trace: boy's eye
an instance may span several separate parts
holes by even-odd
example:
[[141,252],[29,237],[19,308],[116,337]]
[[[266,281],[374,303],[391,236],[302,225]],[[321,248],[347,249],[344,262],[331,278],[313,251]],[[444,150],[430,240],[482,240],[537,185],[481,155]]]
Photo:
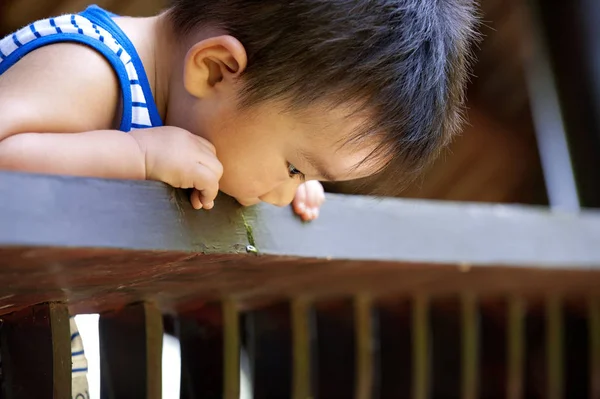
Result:
[[290,163],[288,163],[288,172],[290,176],[290,177],[295,178],[293,177],[298,177],[302,179],[304,178],[304,174],[302,172],[295,168],[295,166]]

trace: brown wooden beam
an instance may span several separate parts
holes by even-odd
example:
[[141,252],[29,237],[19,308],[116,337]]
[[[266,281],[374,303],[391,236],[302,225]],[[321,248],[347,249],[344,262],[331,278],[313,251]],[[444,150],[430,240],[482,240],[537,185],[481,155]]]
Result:
[[265,204],[243,209],[228,197],[218,198],[215,209],[210,211],[194,211],[184,193],[155,182],[118,181],[0,172],[0,249],[18,246],[30,247],[113,248],[133,250],[164,250],[182,253],[227,254],[245,254],[247,245],[253,240],[260,255],[280,255],[307,258],[416,262],[465,263],[475,265],[493,265],[577,268],[600,268],[600,212],[553,214],[542,208],[424,201],[329,195],[318,221],[303,224],[288,208],[278,208]]
[[[257,302],[307,295],[315,297],[353,295],[357,292],[370,292],[379,296],[409,291],[449,295],[467,289],[476,294],[523,294],[539,296],[558,288],[565,292],[592,293],[600,283],[600,213],[552,213],[540,208],[414,201],[330,195],[319,220],[304,224],[287,208],[278,208],[264,204],[250,208],[241,208],[230,198],[220,197],[214,211],[193,211],[185,194],[154,182],[118,181],[10,173],[0,174],[0,315],[40,302],[68,300],[73,312],[101,312],[150,298],[165,310],[182,309],[200,299],[216,301],[232,294],[243,308]],[[258,248],[258,254],[246,252],[251,242]]]

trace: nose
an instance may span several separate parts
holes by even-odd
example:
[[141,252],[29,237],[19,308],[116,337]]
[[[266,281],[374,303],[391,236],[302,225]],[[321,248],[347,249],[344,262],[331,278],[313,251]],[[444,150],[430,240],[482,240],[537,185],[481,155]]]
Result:
[[277,206],[281,207],[289,205],[293,200],[298,187],[300,183],[295,180],[291,180],[282,184],[278,186],[274,189],[264,195],[259,197],[261,201]]

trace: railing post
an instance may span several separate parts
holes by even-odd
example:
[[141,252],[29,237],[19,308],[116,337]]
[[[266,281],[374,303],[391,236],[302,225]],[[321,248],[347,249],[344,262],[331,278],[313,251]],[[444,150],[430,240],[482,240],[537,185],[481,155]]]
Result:
[[508,301],[507,330],[506,329],[507,341],[507,399],[521,399],[524,395],[524,385],[523,381],[524,377],[525,345],[525,301],[520,296],[513,296]]
[[368,294],[358,294],[354,300],[355,345],[356,355],[356,384],[355,399],[369,399],[373,396],[375,360],[373,323],[372,304],[372,297]]
[[430,365],[429,366],[430,354],[429,323],[429,299],[424,293],[413,297],[412,324],[413,384],[413,390],[412,395],[413,399],[428,399],[429,395]]
[[71,397],[71,356],[69,315],[67,305],[59,303],[46,303],[33,306],[11,314],[1,316],[2,323],[0,327],[2,371],[4,377],[5,399],[20,399],[47,398],[66,399]]
[[590,296],[588,305],[589,321],[589,343],[591,360],[590,365],[590,398],[595,399],[600,399],[600,297],[596,296]]
[[312,397],[312,370],[311,366],[312,362],[311,354],[311,303],[306,299],[301,297],[292,300],[291,305],[291,320],[292,332],[293,354],[293,378],[292,399],[307,399]]
[[564,362],[563,343],[563,321],[562,300],[559,295],[550,295],[546,301],[546,342],[547,364],[547,388],[546,397],[550,399],[560,399],[564,397],[564,371],[563,366]]
[[240,339],[239,316],[237,305],[233,299],[225,299],[222,304],[223,319],[224,323],[223,329],[224,341],[223,349],[224,363],[224,399],[238,399],[240,394]]
[[462,336],[462,354],[461,358],[462,364],[462,399],[477,399],[479,390],[479,314],[477,297],[471,293],[463,293],[461,300],[461,310],[462,326],[461,330]]

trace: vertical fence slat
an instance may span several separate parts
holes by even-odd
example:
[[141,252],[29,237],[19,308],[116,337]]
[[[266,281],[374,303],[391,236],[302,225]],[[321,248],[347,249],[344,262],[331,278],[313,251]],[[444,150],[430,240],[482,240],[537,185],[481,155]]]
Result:
[[508,351],[507,355],[508,359],[507,364],[507,399],[520,399],[523,397],[524,349],[524,338],[525,330],[524,326],[525,308],[525,301],[520,297],[510,297],[508,301],[507,334],[508,342],[507,346]]
[[354,300],[354,309],[356,357],[356,386],[355,397],[358,399],[368,399],[372,397],[373,383],[373,342],[372,319],[372,300],[369,294],[358,294]]
[[6,399],[55,398],[71,398],[71,356],[69,315],[67,305],[58,303],[46,303],[33,306],[14,313],[2,316],[2,325],[0,331],[1,341],[0,341],[2,369]]
[[476,399],[478,396],[478,381],[479,359],[479,334],[478,303],[475,294],[466,293],[462,295],[461,302],[462,324],[461,332],[462,336],[462,399]]
[[224,345],[223,351],[224,357],[224,399],[238,399],[240,394],[240,340],[239,315],[237,305],[232,299],[227,299],[222,302],[223,321]]
[[428,399],[429,395],[429,324],[429,298],[425,295],[416,295],[413,300],[412,321],[413,360],[413,399]]
[[292,326],[293,358],[293,384],[292,399],[307,399],[312,396],[311,381],[310,321],[309,316],[310,306],[310,302],[303,298],[297,298],[292,300],[291,304]]
[[162,360],[163,320],[160,310],[153,304],[144,302],[130,305],[118,311],[102,314],[99,321],[99,327],[101,371],[101,395],[103,399],[134,398],[160,399],[162,394]]
[[590,399],[600,399],[600,298],[595,296],[589,297],[589,306],[588,310],[589,314],[589,341],[590,355]]
[[564,358],[563,351],[563,330],[562,307],[562,299],[557,295],[553,295],[547,298],[546,307],[546,331],[547,377],[547,390],[546,395],[548,399],[562,399],[564,395],[564,383],[563,362]]
[[164,329],[163,324],[163,317],[160,310],[154,304],[144,303],[145,312],[146,352],[147,399],[162,399],[162,356]]

